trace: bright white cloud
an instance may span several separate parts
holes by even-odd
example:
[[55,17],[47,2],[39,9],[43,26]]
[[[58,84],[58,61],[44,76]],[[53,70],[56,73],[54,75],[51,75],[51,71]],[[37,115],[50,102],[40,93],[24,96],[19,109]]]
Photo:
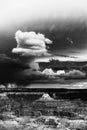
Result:
[[65,61],[76,61],[78,59],[70,57],[66,56],[68,57],[58,56],[53,56],[55,57],[50,58],[54,60]]
[[54,72],[54,70],[50,68],[47,68],[43,70],[42,73],[42,74],[50,76],[60,76],[61,74],[61,76],[65,74],[65,71],[63,70],[59,70],[56,72]]
[[65,71],[63,70],[58,70],[56,73],[56,75],[64,75],[65,73]]
[[48,75],[55,75],[54,71],[50,68],[49,69],[47,68],[43,70],[42,74],[50,76]]
[[53,76],[53,78],[57,76],[59,76],[60,78],[60,76],[64,78],[74,79],[85,78],[86,78],[86,73],[83,72],[79,70],[70,70],[69,72],[65,72],[65,70],[59,70],[56,72],[54,72],[50,67],[49,69],[47,68],[44,70],[43,70],[42,74],[49,76]]
[[47,53],[46,44],[51,44],[52,42],[50,39],[46,38],[45,37],[43,34],[37,33],[37,34],[34,32],[23,32],[19,30],[19,31],[16,32],[15,37],[15,38],[17,42],[17,47],[12,50],[13,53],[21,54],[23,56],[27,56],[25,55],[29,56],[33,56],[38,57],[36,56],[50,55]]

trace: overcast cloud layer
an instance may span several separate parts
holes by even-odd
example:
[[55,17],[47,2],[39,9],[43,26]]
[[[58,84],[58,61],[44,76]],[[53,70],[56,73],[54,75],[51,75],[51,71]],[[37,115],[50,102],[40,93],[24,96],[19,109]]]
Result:
[[[15,26],[17,30],[17,27],[21,25],[23,25],[22,26],[29,22],[30,26],[32,22],[34,25],[34,20],[35,22],[42,21],[56,21],[56,20],[60,21],[64,20],[65,22],[68,18],[69,21],[74,19],[75,21],[84,19],[87,20],[87,9],[86,4],[87,6],[87,1],[85,0],[60,0],[62,1],[56,0],[37,0],[14,0],[16,1],[10,0],[3,1],[5,0],[1,1],[0,2],[0,16],[1,20],[0,25],[1,31],[8,31],[8,27],[10,30],[10,31],[15,30]],[[38,26],[40,26],[39,24]],[[48,23],[49,25],[49,22]]]

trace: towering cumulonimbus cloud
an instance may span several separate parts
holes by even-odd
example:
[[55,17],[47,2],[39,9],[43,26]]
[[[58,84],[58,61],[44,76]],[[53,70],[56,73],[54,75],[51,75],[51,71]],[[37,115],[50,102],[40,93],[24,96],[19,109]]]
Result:
[[[17,43],[17,47],[15,48],[13,48],[12,52],[18,54],[20,54],[22,56],[27,57],[27,61],[30,67],[34,69],[39,69],[39,67],[38,63],[35,63],[35,58],[38,57],[42,56],[46,56],[50,55],[47,51],[46,45],[49,44],[53,43],[52,42],[50,39],[46,38],[43,34],[34,32],[23,32],[19,30],[15,33],[15,38]],[[28,62],[28,58],[32,60],[30,60]]]
[[19,30],[15,33],[15,38],[17,42],[17,47],[12,50],[13,53],[21,54],[23,56],[35,56],[35,57],[39,56],[43,56],[50,55],[47,53],[46,44],[51,44],[52,42],[50,39],[46,38],[45,37],[43,34],[37,33],[37,34],[34,32],[23,32]]

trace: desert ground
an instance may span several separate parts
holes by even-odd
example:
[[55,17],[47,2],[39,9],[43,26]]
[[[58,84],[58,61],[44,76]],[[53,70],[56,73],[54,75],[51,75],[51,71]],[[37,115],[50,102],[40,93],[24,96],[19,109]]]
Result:
[[[65,97],[62,97],[61,94],[60,94],[59,98],[57,93],[55,98],[46,93],[42,93],[38,92],[38,93],[29,94],[29,93],[24,94],[22,93],[6,93],[0,94],[0,130],[87,130],[87,99],[84,98],[84,99],[78,97],[78,96],[74,98],[70,98],[70,96],[67,96],[67,93],[68,94],[71,92],[66,93],[66,95]],[[38,98],[35,101],[34,96]],[[75,93],[71,94],[73,95],[77,94]]]

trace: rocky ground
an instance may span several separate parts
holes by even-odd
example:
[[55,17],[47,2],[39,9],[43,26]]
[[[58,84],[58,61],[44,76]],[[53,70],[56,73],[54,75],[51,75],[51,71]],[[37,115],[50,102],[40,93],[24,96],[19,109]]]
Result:
[[35,118],[31,118],[27,116],[23,117],[15,117],[14,119],[4,120],[5,121],[0,120],[0,130],[87,130],[87,120],[80,119],[78,120],[79,119],[75,120],[70,120],[66,118],[60,118],[53,116],[42,116]]
[[0,95],[0,130],[87,130],[87,101],[84,101],[80,99],[73,99],[75,100],[67,99],[61,99],[55,100],[52,98],[47,94],[43,95],[42,97],[37,100],[30,102],[28,98],[28,97],[19,95],[13,98],[14,97],[10,97],[6,94],[2,94],[4,95]]

